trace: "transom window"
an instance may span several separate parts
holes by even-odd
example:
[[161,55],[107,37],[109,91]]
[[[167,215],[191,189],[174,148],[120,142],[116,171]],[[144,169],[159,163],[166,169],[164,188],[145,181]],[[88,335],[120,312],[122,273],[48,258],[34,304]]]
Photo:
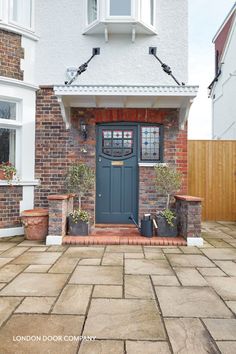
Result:
[[0,119],[11,119],[15,120],[16,118],[16,103],[11,102],[7,101],[0,101]]
[[103,137],[102,150],[104,154],[109,156],[118,157],[127,156],[133,153],[133,132],[134,131],[126,129],[128,130],[103,130]]

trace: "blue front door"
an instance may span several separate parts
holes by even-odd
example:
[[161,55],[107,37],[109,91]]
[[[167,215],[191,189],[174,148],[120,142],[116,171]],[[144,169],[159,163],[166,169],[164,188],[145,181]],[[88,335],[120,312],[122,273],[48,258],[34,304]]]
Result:
[[129,125],[118,125],[108,124],[97,126],[97,157],[96,180],[96,223],[120,223],[125,224],[130,223],[129,217],[132,213],[137,222],[138,212],[138,172],[137,149],[137,126]]

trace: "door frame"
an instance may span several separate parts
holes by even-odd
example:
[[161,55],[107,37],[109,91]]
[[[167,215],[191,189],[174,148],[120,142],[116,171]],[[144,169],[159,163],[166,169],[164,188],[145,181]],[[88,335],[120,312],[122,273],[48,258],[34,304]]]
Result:
[[137,128],[136,132],[137,143],[136,147],[137,151],[137,166],[136,183],[137,187],[136,191],[137,215],[134,215],[135,220],[138,222],[139,218],[139,195],[140,197],[139,188],[139,153],[140,149],[139,126],[140,124],[136,122],[109,122],[105,123],[97,123],[96,126],[96,152],[95,156],[96,160],[96,174],[95,195],[95,225],[97,222],[97,181],[98,161],[98,148],[97,150],[99,135],[99,128],[105,126],[103,127],[125,126],[130,127],[128,126],[133,126]]

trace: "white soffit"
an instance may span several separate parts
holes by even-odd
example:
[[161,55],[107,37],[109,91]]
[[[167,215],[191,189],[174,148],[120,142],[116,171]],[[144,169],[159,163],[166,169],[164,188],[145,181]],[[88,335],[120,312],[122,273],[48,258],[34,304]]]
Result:
[[179,109],[179,119],[180,127],[182,129],[188,117],[188,114],[191,104],[196,96],[198,91],[198,86],[147,86],[137,85],[133,86],[119,85],[73,85],[69,86],[65,85],[54,85],[54,91],[60,104],[63,118],[68,129],[70,125],[69,112],[69,107],[119,108],[175,108]]

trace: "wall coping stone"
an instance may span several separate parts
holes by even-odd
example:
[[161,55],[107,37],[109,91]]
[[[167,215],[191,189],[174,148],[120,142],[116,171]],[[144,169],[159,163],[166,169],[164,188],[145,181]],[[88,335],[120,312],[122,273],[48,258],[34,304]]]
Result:
[[191,196],[183,195],[176,195],[174,196],[176,200],[181,200],[189,202],[199,202],[203,201],[203,198]]
[[71,199],[69,198],[76,196],[73,194],[65,194],[63,195],[50,195],[46,198],[49,200],[64,200]]

